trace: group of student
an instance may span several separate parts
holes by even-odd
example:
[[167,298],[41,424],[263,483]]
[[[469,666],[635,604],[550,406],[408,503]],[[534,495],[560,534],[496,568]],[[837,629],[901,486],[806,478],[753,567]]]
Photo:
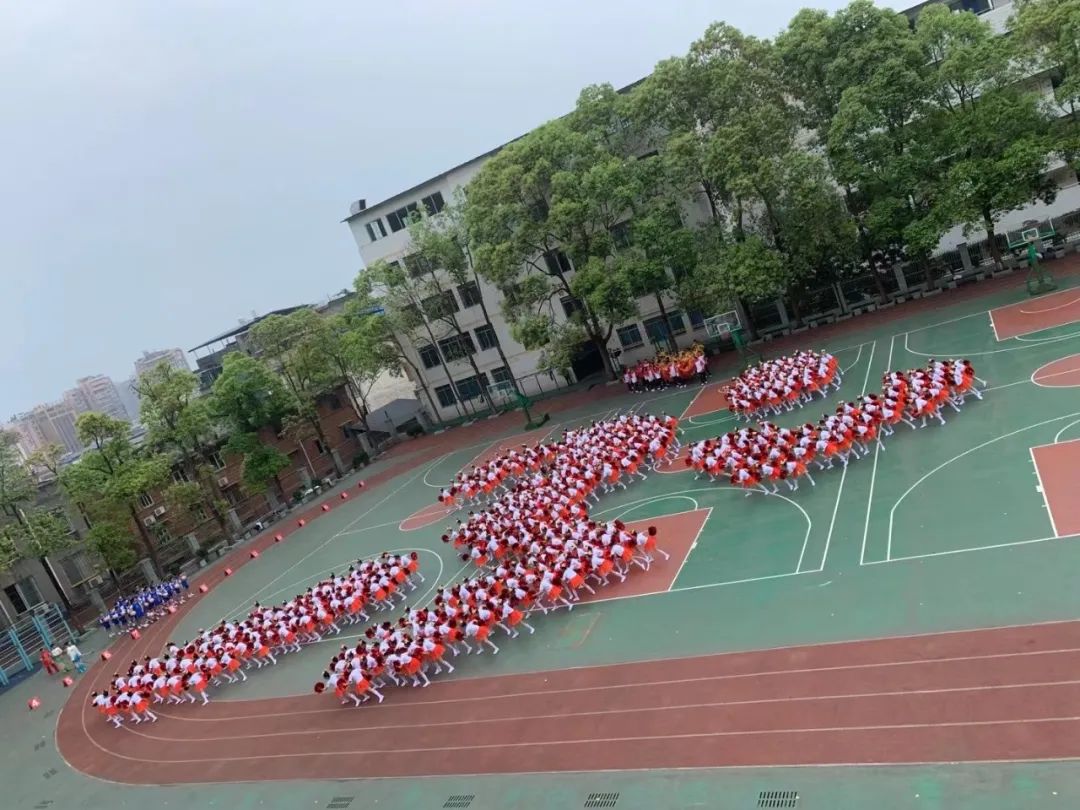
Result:
[[628,413],[613,420],[566,432],[558,442],[509,452],[483,466],[494,470],[511,469],[489,492],[493,499],[486,509],[471,512],[442,538],[478,567],[478,574],[439,589],[430,607],[409,609],[396,623],[385,622],[366,631],[365,638],[353,647],[343,645],[324,671],[314,691],[332,694],[344,704],[360,705],[374,698],[381,702],[385,685],[427,687],[431,676],[455,671],[445,654],[500,652],[491,635],[499,628],[510,638],[518,638],[521,628],[534,632],[526,617],[563,607],[571,610],[582,590],[592,593],[615,578],[622,581],[635,569],[648,570],[656,555],[669,556],[659,548],[656,528],[635,532],[620,521],[598,522],[589,518],[588,499],[647,476],[646,470],[668,462],[678,452],[677,419]]
[[817,394],[824,398],[830,389],[837,390],[843,382],[837,359],[833,355],[806,350],[790,355],[764,361],[745,370],[729,384],[725,392],[729,402],[729,411],[737,417],[749,421],[763,414],[779,415],[783,410],[790,411],[799,405],[809,403]]
[[210,703],[207,689],[248,680],[246,670],[277,664],[277,656],[300,651],[302,644],[321,641],[324,635],[341,632],[342,627],[371,619],[368,610],[389,610],[424,580],[419,570],[417,553],[406,555],[384,553],[376,559],[359,560],[341,574],[332,574],[291,599],[272,606],[256,603],[244,619],[221,621],[215,628],[199,630],[195,638],[180,645],[169,641],[160,655],[131,662],[126,671],[114,673],[109,690],[91,693],[91,703],[110,722],[119,727],[126,718],[136,723],[157,721],[151,704]]
[[695,344],[689,348],[676,353],[662,353],[651,359],[642,360],[635,364],[624,369],[622,378],[629,391],[638,392],[658,390],[673,386],[681,387],[695,383],[704,385],[710,377],[707,357],[702,344]]
[[134,593],[120,598],[111,609],[104,612],[98,619],[99,626],[111,637],[125,633],[132,629],[145,628],[166,614],[169,605],[183,603],[187,596],[190,585],[186,575],[180,575],[169,580],[144,587]]
[[958,412],[969,394],[982,400],[980,386],[985,387],[968,360],[931,360],[927,367],[904,372],[893,371],[883,376],[883,392],[868,394],[840,404],[832,414],[824,415],[816,424],[809,422],[793,428],[781,428],[769,422],[760,423],[758,428],[748,427],[691,445],[686,463],[697,471],[697,477],[707,476],[714,480],[726,479],[733,485],[748,490],[776,494],[782,481],[792,491],[797,490],[802,476],[814,484],[808,465],[816,464],[819,469],[832,468],[838,460],[843,465],[868,454],[874,445],[883,450],[882,437],[893,435],[896,424],[903,422],[913,429],[927,426],[929,419],[945,425],[942,409],[948,406]]

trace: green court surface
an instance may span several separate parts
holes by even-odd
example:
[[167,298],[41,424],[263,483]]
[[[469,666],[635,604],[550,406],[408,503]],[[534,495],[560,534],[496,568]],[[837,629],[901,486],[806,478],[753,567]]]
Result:
[[[914,368],[930,358],[967,357],[988,385],[984,402],[971,400],[960,413],[945,411],[946,425],[912,431],[901,424],[882,450],[843,469],[812,472],[818,484],[769,498],[694,479],[692,471],[650,474],[649,480],[603,500],[593,511],[599,518],[635,520],[701,508],[713,510],[695,544],[667,592],[588,604],[537,619],[537,635],[504,645],[501,655],[459,659],[458,676],[506,673],[1067,619],[1080,615],[1074,589],[1080,546],[1070,534],[1054,530],[1029,448],[1080,438],[1080,399],[1075,388],[1035,386],[1030,378],[1042,365],[1080,352],[1080,325],[1073,323],[998,343],[986,310],[1024,298],[1019,288],[954,304],[942,295],[939,307],[855,321],[840,333],[803,332],[798,345],[835,352],[844,371],[843,397],[877,390],[887,368]],[[51,738],[64,691],[40,674],[0,695],[0,720],[8,753],[0,762],[5,808],[205,807],[256,808],[438,808],[455,795],[474,795],[470,808],[582,808],[591,793],[618,792],[616,808],[756,807],[761,791],[798,790],[798,808],[1011,808],[1080,806],[1080,769],[1073,762],[932,766],[736,769],[273,783],[153,788],[110,785],[70,770],[58,756]],[[258,601],[280,600],[351,561],[386,550],[417,551],[426,581],[409,599],[418,604],[465,570],[451,548],[439,541],[446,520],[414,531],[399,531],[401,521],[434,502],[439,487],[499,436],[411,467],[407,474],[350,498],[217,586],[187,615],[175,635],[180,638]],[[221,695],[222,700],[307,693],[341,638],[336,636]],[[698,391],[686,390],[608,399],[557,414],[551,431],[630,408],[681,414]],[[716,435],[733,424],[724,411],[682,421],[684,443]],[[777,417],[779,425],[816,418],[823,409],[820,400],[802,413]],[[24,703],[32,693],[43,697],[43,710],[28,714]]]

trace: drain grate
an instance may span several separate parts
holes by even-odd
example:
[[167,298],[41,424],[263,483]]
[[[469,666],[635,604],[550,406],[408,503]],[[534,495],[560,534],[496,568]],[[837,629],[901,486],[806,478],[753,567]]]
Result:
[[757,808],[797,808],[799,799],[798,791],[790,790],[764,791],[759,793]]
[[328,810],[344,810],[351,805],[355,798],[353,795],[349,797],[333,797],[327,805]]
[[590,793],[587,798],[584,804],[584,808],[611,808],[615,807],[618,801],[620,794],[616,792],[604,792],[600,793]]
[[469,808],[475,797],[475,794],[459,794],[449,796],[445,802],[442,808]]
[[34,805],[34,810],[46,810],[54,803],[53,800],[42,800],[38,802],[38,804]]

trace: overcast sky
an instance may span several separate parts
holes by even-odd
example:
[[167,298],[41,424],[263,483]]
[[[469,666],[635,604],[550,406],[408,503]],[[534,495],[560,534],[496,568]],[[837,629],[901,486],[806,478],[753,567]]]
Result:
[[[744,3],[697,0],[412,0],[408,2],[210,2],[154,0],[67,2],[37,1],[0,4],[0,99],[4,115],[0,131],[0,269],[5,297],[0,324],[0,421],[39,402],[56,399],[77,377],[101,372],[124,380],[141,350],[178,346],[187,350],[256,312],[317,300],[350,285],[361,262],[347,227],[340,222],[355,198],[374,202],[491,148],[571,108],[582,85],[607,81],[619,87],[645,75],[658,60],[683,52],[711,21],[721,18],[751,34],[775,34],[804,3],[799,0],[756,0]],[[814,5],[834,10],[843,0],[818,0]]]

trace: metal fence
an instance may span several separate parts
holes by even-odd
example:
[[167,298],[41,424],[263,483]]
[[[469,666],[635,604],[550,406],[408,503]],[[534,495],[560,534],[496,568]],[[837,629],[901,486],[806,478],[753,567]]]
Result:
[[64,616],[57,605],[41,605],[18,619],[13,625],[0,631],[0,686],[6,686],[14,676],[23,671],[30,672],[36,667],[41,650],[67,646],[76,637]]

